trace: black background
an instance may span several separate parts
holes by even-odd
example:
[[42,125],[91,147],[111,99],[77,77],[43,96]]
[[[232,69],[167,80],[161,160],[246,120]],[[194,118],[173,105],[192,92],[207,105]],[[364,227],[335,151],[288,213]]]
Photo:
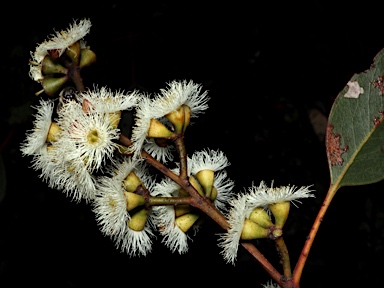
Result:
[[[102,284],[107,286],[162,283],[174,285],[191,284],[266,283],[268,276],[241,248],[236,266],[225,263],[217,246],[217,233],[223,232],[210,220],[190,243],[190,251],[184,255],[171,254],[158,240],[148,257],[130,258],[116,250],[113,243],[101,235],[89,206],[72,202],[59,191],[49,189],[29,166],[31,159],[21,157],[19,147],[33,118],[29,106],[38,102],[35,92],[42,88],[28,77],[30,52],[56,30],[66,29],[73,19],[89,18],[93,25],[85,39],[99,58],[95,65],[84,69],[85,84],[128,90],[135,88],[154,93],[171,81],[185,79],[200,83],[210,96],[209,109],[190,126],[185,138],[188,151],[205,148],[222,149],[231,163],[228,172],[238,192],[262,180],[277,186],[290,184],[299,186],[314,185],[316,199],[304,199],[298,208],[293,207],[285,229],[285,240],[289,249],[293,267],[329,186],[329,175],[323,138],[317,136],[309,120],[308,111],[315,108],[327,115],[335,98],[353,75],[369,68],[375,56],[384,46],[380,8],[366,0],[358,6],[335,5],[322,0],[304,4],[264,2],[204,4],[158,1],[153,3],[125,1],[124,4],[95,4],[51,3],[42,8],[37,4],[8,3],[3,12],[2,22],[1,69],[2,75],[1,110],[1,151],[6,173],[6,193],[0,205],[0,287],[20,287],[28,284],[43,287],[82,287]],[[302,287],[374,286],[380,283],[383,252],[384,212],[381,207],[383,183],[357,187],[344,187],[336,195],[322,223],[303,273]],[[275,247],[267,241],[259,241],[255,245],[276,264]]]

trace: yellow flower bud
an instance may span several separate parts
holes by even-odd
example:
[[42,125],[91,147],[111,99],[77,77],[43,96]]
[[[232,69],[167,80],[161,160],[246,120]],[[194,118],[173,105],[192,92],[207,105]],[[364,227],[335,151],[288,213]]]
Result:
[[288,217],[289,212],[290,208],[290,201],[287,201],[283,202],[279,202],[274,204],[270,204],[269,207],[271,211],[274,216],[275,220],[275,227],[278,228],[283,228],[284,225]]
[[210,197],[213,202],[217,197],[218,195],[218,191],[217,190],[213,185],[211,195]]
[[175,216],[178,217],[182,215],[186,214],[192,211],[192,207],[189,205],[178,205],[176,206],[175,207]]
[[141,231],[144,229],[148,216],[148,210],[145,208],[141,210],[134,214],[128,222],[128,227],[133,230],[136,231]]
[[50,128],[47,137],[46,142],[51,143],[57,141],[58,133],[59,133],[61,129],[59,125],[53,122],[52,122],[50,126]]
[[151,119],[150,125],[147,136],[151,138],[166,138],[170,137],[174,135],[175,134],[171,131],[163,124],[159,121],[155,119]]
[[184,121],[185,116],[184,115],[184,110],[183,106],[180,106],[178,109],[171,112],[164,116],[174,125],[174,126],[176,133],[180,133],[183,131]]
[[248,219],[245,219],[243,229],[241,235],[241,239],[244,240],[250,240],[254,239],[267,238],[269,234],[269,229],[264,228],[259,225],[256,223]]
[[184,133],[186,129],[190,122],[191,112],[191,111],[190,107],[186,105],[181,106],[184,107],[184,112],[185,116],[184,117],[184,122],[183,131]]
[[213,185],[214,181],[214,171],[212,170],[202,170],[197,173],[196,172],[196,177],[199,182],[203,188],[207,197],[210,197],[211,195]]
[[121,111],[117,111],[113,113],[109,113],[109,116],[110,126],[115,129],[117,128],[121,118]]
[[199,217],[199,215],[195,213],[187,213],[189,214],[185,214],[176,218],[175,222],[178,227],[185,233],[190,229]]
[[130,211],[137,207],[145,204],[145,200],[143,196],[137,194],[132,192],[124,192],[125,197],[126,199],[127,211]]
[[204,196],[204,192],[200,184],[196,179],[195,177],[191,175],[189,179],[189,181],[191,184],[197,191],[201,196]]
[[134,192],[138,186],[142,184],[142,183],[139,177],[132,171],[125,177],[123,184],[126,191],[130,192]]
[[270,217],[267,212],[263,208],[259,207],[256,207],[251,213],[249,217],[249,221],[250,220],[265,228],[269,228],[273,226],[275,226],[274,225]]

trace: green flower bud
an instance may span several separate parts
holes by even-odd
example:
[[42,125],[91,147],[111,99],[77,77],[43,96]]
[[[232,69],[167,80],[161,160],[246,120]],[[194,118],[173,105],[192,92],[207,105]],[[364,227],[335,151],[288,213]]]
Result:
[[71,45],[67,48],[65,52],[67,56],[71,59],[72,65],[78,65],[80,61],[80,43],[81,42],[77,41]]
[[92,50],[88,49],[81,49],[81,55],[79,67],[81,68],[89,66],[95,62],[96,62],[96,55]]
[[59,78],[49,77],[45,77],[42,81],[41,83],[43,87],[46,94],[50,96],[52,96],[56,95],[61,88],[68,80],[69,79],[68,76],[64,76]]
[[51,56],[50,55],[46,55],[48,56],[45,56],[41,64],[41,71],[43,74],[43,75],[62,74],[66,75],[68,71],[69,70],[57,62],[53,60]]

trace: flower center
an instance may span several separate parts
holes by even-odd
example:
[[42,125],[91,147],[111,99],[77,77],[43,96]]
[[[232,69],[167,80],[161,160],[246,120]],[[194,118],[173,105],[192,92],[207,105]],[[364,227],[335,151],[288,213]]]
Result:
[[92,145],[96,144],[101,141],[100,140],[99,134],[97,130],[94,129],[92,130],[88,133],[87,138],[88,143],[92,144]]

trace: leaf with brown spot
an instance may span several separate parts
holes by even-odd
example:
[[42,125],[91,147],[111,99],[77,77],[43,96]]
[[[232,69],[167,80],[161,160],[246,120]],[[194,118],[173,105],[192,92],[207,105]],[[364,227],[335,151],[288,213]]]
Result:
[[384,127],[383,123],[384,100],[380,86],[376,84],[381,81],[384,74],[384,48],[375,56],[373,65],[367,70],[359,74],[354,74],[348,83],[358,83],[361,92],[357,98],[344,97],[350,88],[347,84],[336,98],[328,118],[328,126],[326,134],[326,145],[327,155],[332,185],[336,185],[337,187],[363,185],[377,182],[384,179]]

